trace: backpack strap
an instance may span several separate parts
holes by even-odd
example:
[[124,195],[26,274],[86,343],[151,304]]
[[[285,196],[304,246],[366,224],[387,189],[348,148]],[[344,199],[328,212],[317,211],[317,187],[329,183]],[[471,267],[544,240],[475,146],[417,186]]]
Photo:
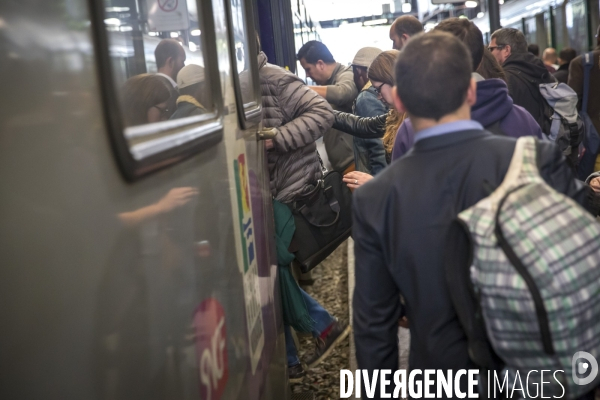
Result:
[[542,181],[537,164],[537,152],[536,150],[537,142],[535,138],[531,136],[525,136],[519,138],[516,143],[512,158],[508,169],[503,181],[494,191],[491,195],[481,200],[482,204],[486,204],[485,207],[489,207],[495,211],[505,195],[516,187],[526,183]]
[[583,92],[582,111],[587,113],[588,102],[589,94],[590,78],[591,70],[594,64],[593,59],[593,52],[589,52],[584,54],[583,58],[584,64],[584,73]]

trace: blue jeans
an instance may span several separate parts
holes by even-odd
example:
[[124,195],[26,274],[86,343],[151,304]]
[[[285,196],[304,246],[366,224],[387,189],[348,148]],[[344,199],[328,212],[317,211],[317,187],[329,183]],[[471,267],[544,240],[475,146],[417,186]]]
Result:
[[353,148],[354,152],[355,170],[368,173],[374,176],[384,168],[387,166],[384,147],[381,139],[365,139],[354,137]]
[[[315,300],[303,290],[300,288],[301,291],[310,316],[315,322],[312,332],[313,337],[317,337],[336,320]],[[301,363],[297,355],[297,350],[291,334],[290,326],[285,325],[284,328],[286,347],[287,362],[290,367]]]

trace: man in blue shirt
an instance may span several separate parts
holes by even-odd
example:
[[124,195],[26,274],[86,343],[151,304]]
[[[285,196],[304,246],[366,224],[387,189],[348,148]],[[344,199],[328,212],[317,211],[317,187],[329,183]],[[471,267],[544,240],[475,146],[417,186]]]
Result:
[[[358,116],[363,117],[374,117],[387,113],[387,107],[378,99],[378,95],[375,89],[371,84],[368,77],[368,69],[373,61],[383,50],[373,47],[366,47],[360,49],[355,56],[352,62],[352,67],[356,86],[360,92],[353,105],[353,113]],[[371,175],[375,175],[380,171],[387,166],[384,147],[381,139],[365,139],[354,137],[353,139],[355,170],[367,173]]]
[[[353,304],[353,318],[358,368],[369,370],[398,369],[397,329],[400,316],[406,315],[411,333],[409,370],[453,370],[478,368],[469,358],[467,339],[453,306],[447,285],[445,271],[447,234],[458,213],[487,197],[486,187],[497,187],[503,180],[513,155],[516,139],[487,133],[478,122],[471,120],[470,109],[476,100],[476,83],[471,76],[471,54],[459,39],[447,33],[435,31],[411,38],[399,55],[395,69],[394,105],[399,112],[408,112],[416,133],[413,148],[371,180],[356,190],[353,197],[356,282]],[[537,150],[541,175],[550,186],[582,203],[586,203],[587,189],[575,180],[559,150],[553,143],[539,142]],[[467,255],[467,248],[457,250]],[[381,393],[377,387],[375,398]]]

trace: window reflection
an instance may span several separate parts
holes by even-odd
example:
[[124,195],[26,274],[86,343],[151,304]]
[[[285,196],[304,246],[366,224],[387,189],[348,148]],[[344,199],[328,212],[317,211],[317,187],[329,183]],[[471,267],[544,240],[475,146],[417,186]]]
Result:
[[[105,0],[105,15],[104,24],[108,37],[112,71],[119,95],[122,115],[126,129],[125,136],[129,139],[136,137],[136,144],[140,144],[141,130],[130,128],[151,124],[163,130],[175,128],[182,125],[170,123],[174,120],[199,116],[213,111],[213,102],[211,97],[209,84],[205,78],[204,51],[202,31],[199,21],[199,16],[195,1],[134,0],[128,2],[129,7],[115,6],[115,0]],[[150,134],[148,140],[157,139]],[[197,118],[188,121],[194,122]]]
[[242,88],[242,97],[244,105],[248,106],[255,102],[255,85],[251,77],[251,70],[248,43],[249,37],[244,19],[245,15],[244,6],[242,0],[231,0],[232,19],[234,39],[235,63],[240,79],[240,84]]
[[167,86],[162,78],[156,75],[148,74],[141,74],[132,77],[127,80],[123,86],[121,102],[123,106],[123,114],[126,126],[132,126],[163,121],[167,120],[173,112],[169,108],[169,103],[171,95],[170,90]]

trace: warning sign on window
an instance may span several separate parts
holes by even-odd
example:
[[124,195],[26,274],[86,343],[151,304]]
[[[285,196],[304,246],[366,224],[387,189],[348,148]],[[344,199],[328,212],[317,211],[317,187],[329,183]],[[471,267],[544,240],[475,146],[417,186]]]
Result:
[[178,31],[188,29],[189,25],[189,20],[186,2],[186,0],[147,0],[148,18],[148,26],[150,31]]

